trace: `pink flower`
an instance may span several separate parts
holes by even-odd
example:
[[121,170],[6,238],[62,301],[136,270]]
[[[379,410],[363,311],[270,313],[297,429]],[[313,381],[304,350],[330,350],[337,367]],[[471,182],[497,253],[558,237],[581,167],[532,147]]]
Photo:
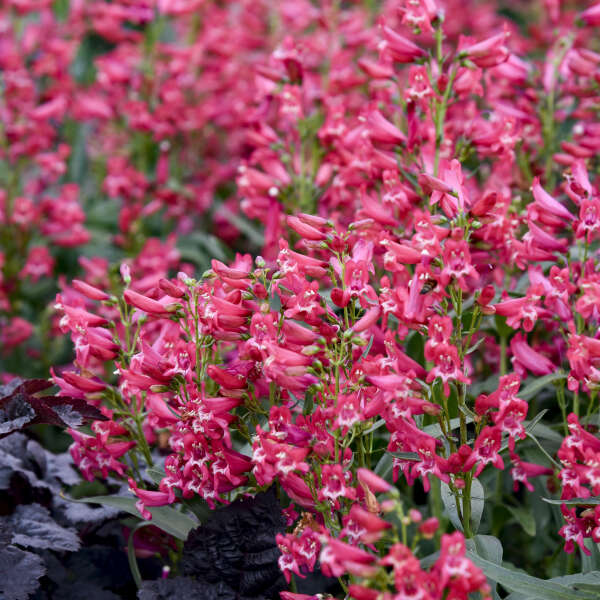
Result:
[[372,492],[386,492],[390,490],[392,486],[386,481],[368,469],[360,467],[357,471],[357,478],[361,484],[366,485]]
[[533,196],[536,203],[542,209],[557,217],[572,220],[575,218],[567,209],[544,190],[540,184],[539,180],[536,176],[533,181],[532,188]]
[[127,303],[143,311],[155,316],[159,316],[163,317],[168,316],[171,314],[161,302],[152,299],[130,289],[126,289],[123,294]]
[[152,514],[148,509],[148,507],[158,507],[173,503],[175,498],[172,489],[168,492],[144,490],[138,487],[135,481],[130,477],[128,481],[130,489],[139,499],[136,503],[136,507],[144,519],[148,520],[152,520]]
[[473,476],[478,477],[484,467],[488,464],[492,464],[495,468],[504,469],[504,463],[499,453],[501,445],[501,439],[502,433],[500,428],[487,426],[481,430],[479,435],[475,440],[473,452],[464,464],[464,469],[468,471],[478,464]]
[[596,26],[600,25],[600,3],[593,5],[581,13],[579,14],[579,18],[585,25],[590,26]]
[[458,381],[469,384],[471,380],[464,374],[458,355],[458,351],[456,347],[447,343],[441,343],[434,347],[432,351],[432,360],[436,366],[428,373],[426,381],[429,383],[433,382],[437,377],[441,378],[446,396],[450,395],[449,381]]
[[554,471],[550,468],[545,467],[536,464],[523,461],[515,454],[511,454],[511,459],[513,466],[511,469],[511,474],[514,482],[513,489],[517,492],[520,482],[531,492],[535,491],[532,484],[529,480],[530,477],[536,477],[544,475],[551,475]]
[[505,45],[506,38],[509,36],[506,31],[490,37],[480,42],[468,45],[465,45],[465,39],[461,37],[459,44],[459,57],[468,59],[480,68],[494,67],[508,60],[509,52]]
[[552,361],[533,349],[526,341],[525,337],[520,332],[511,339],[510,347],[513,354],[512,362],[522,370],[526,369],[530,371],[535,375],[545,375],[554,372],[556,368]]
[[384,39],[379,45],[379,49],[382,54],[388,54],[396,61],[402,63],[411,63],[418,59],[426,56],[426,52],[415,44],[397,33],[386,25],[381,28]]

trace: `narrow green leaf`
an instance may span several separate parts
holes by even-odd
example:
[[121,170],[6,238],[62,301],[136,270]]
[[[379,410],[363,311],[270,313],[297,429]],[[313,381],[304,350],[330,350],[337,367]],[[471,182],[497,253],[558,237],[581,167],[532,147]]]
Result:
[[549,580],[543,580],[518,571],[510,570],[483,558],[467,550],[467,557],[484,572],[486,576],[500,584],[508,590],[523,595],[526,599],[547,600],[598,600],[598,596],[594,592],[578,591]]
[[506,324],[506,317],[495,314],[494,318],[496,329],[500,337],[508,338],[512,334],[513,330],[511,327]]
[[129,535],[127,549],[129,566],[137,588],[139,589],[142,584],[142,579],[141,575],[135,554],[134,540],[134,536],[137,531],[143,527],[151,525],[151,522],[141,522],[132,528]]
[[565,371],[559,370],[558,371],[541,377],[537,377],[529,384],[524,387],[517,395],[524,400],[528,400],[534,396],[545,387],[557,381],[566,377]]
[[[443,433],[438,423],[434,423],[426,426],[423,428],[423,432],[434,437],[439,438],[443,436]],[[450,420],[450,429],[451,431],[458,428],[460,425],[460,418],[457,417]],[[472,418],[467,415],[466,420],[467,424],[468,423],[472,422]]]
[[459,515],[456,498],[449,486],[445,482],[441,482],[441,498],[449,518],[454,527],[460,531],[464,531],[462,523]]
[[574,498],[567,500],[544,498],[541,499],[549,504],[553,504],[560,505],[564,504],[567,506],[593,506],[600,505],[600,495],[595,497],[585,498]]
[[418,453],[412,452],[407,452],[397,451],[399,452],[394,452],[388,453],[395,457],[404,460],[417,462],[422,461]]
[[[476,535],[474,538],[466,539],[466,549],[475,553],[482,558],[490,561],[496,564],[502,564],[503,548],[501,542],[496,537],[488,535]],[[493,600],[500,600],[497,590],[497,583],[488,578],[488,584],[490,585]]]
[[475,419],[477,415],[472,411],[465,405],[463,405],[459,404],[458,407],[459,411],[463,413],[463,414],[470,419],[467,420],[471,421]]
[[383,419],[379,419],[369,428],[365,431],[362,433],[366,434],[369,434],[385,425],[386,421]]
[[548,411],[548,409],[544,409],[538,413],[531,421],[525,422],[525,430],[531,432],[535,429],[536,426],[541,420]]
[[[587,574],[588,573],[596,571],[600,568],[600,545],[595,543],[591,538],[584,538],[584,545],[590,553],[589,555],[585,553],[580,548],[581,566],[582,572]],[[600,586],[600,579],[598,583]]]
[[361,359],[365,359],[368,355],[373,344],[374,339],[374,335],[372,335],[365,349],[362,354]]
[[422,569],[427,569],[431,567],[438,559],[440,555],[440,551],[436,551],[436,552],[429,555],[425,557],[420,560],[420,565]]
[[471,528],[474,533],[478,531],[482,516],[485,502],[485,494],[484,489],[481,483],[478,479],[473,479],[471,485]]
[[551,581],[577,589],[588,591],[595,591],[600,594],[600,571],[598,570],[587,572],[583,572],[570,575],[555,577],[551,579]]
[[469,348],[465,354],[468,355],[472,353],[479,348],[479,346],[487,339],[482,337],[482,338]]
[[[198,522],[191,517],[177,510],[172,506],[161,506],[157,507],[149,507],[148,509],[152,515],[150,523],[169,534],[177,538],[185,541],[190,531],[198,526]],[[111,496],[95,496],[74,500],[76,499],[66,498],[75,502],[97,504],[111,506],[141,519],[141,515],[135,505],[137,500],[133,497]]]
[[162,480],[165,476],[165,472],[162,470],[155,467],[150,467],[146,469],[146,473],[152,482],[159,486]]
[[[583,572],[570,575],[555,577],[549,580],[550,581],[567,587],[571,589],[594,593],[600,598],[600,571],[592,571],[590,572]],[[537,597],[521,593],[514,592],[505,598],[505,600],[526,600],[537,599]]]
[[374,472],[385,480],[389,482],[392,480],[393,464],[393,460],[391,455],[389,452],[385,452],[379,460],[374,470]]
[[311,391],[307,391],[304,398],[303,407],[303,414],[306,415],[312,414],[313,409],[314,405],[314,395]]
[[496,564],[502,564],[503,548],[499,539],[493,536],[487,535],[477,535],[470,539],[466,540],[468,550],[474,552],[483,559],[488,560]]
[[[473,479],[471,486],[471,517],[470,522],[472,531],[475,532],[478,530],[483,512],[485,499],[483,487],[478,479]],[[441,482],[441,497],[449,518],[452,523],[458,530],[463,531],[463,527],[456,502],[456,497],[450,488],[445,482]],[[462,489],[457,492],[462,502]]]

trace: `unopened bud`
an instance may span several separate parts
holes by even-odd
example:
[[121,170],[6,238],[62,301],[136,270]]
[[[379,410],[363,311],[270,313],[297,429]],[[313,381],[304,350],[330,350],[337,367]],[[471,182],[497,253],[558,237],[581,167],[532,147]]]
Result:
[[155,384],[150,386],[150,391],[154,393],[166,393],[170,391],[170,389],[168,386],[160,384]]
[[120,273],[126,285],[129,285],[131,282],[131,276],[130,269],[128,265],[124,263],[123,262],[120,266]]
[[301,354],[308,356],[311,356],[316,354],[320,352],[321,350],[320,346],[314,345],[304,347],[301,351]]
[[410,509],[409,511],[409,515],[410,519],[413,523],[420,523],[422,520],[422,515],[418,510],[414,509]]

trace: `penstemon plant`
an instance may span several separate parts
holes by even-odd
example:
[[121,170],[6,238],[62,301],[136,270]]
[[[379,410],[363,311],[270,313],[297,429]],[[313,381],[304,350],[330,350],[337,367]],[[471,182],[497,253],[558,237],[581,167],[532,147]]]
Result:
[[[60,395],[91,404],[103,415],[87,428],[70,427],[72,457],[84,479],[125,484],[118,494],[84,499],[122,509],[142,519],[131,530],[128,547],[132,572],[143,595],[144,585],[136,561],[136,531],[153,524],[177,540],[163,553],[165,585],[185,586],[188,532],[220,511],[274,491],[286,525],[275,536],[278,566],[287,588],[272,589],[285,600],[334,597],[360,600],[593,599],[600,593],[599,278],[600,199],[597,175],[599,67],[595,29],[600,23],[600,6],[573,2],[499,3],[416,0],[364,3],[264,2],[265,18],[245,3],[129,2],[128,20],[146,25],[145,31],[96,24],[117,47],[94,62],[100,76],[74,98],[82,120],[95,117],[101,148],[89,148],[103,192],[120,202],[116,261],[84,257],[80,277],[61,280],[55,303],[57,329],[71,337],[75,360],[49,369]],[[12,284],[30,235],[18,219],[23,202],[14,183],[0,205],[2,234],[18,224],[17,247],[11,241],[3,274],[7,314],[13,324],[22,288]],[[204,274],[189,264],[176,244],[196,225],[212,220],[230,251],[209,260]],[[60,190],[70,200],[76,241],[55,227],[59,211],[47,201],[48,220],[39,230],[66,246],[88,242],[70,183]],[[228,40],[223,15],[252,27],[235,57]],[[167,219],[162,242],[146,234],[157,211]],[[125,109],[133,135],[129,147],[117,152],[128,129],[115,115]],[[331,579],[318,594],[308,585],[315,570]],[[246,254],[234,239],[240,230],[257,251]],[[56,119],[65,112],[58,93],[47,110]],[[201,237],[209,251],[223,248],[211,236]]]

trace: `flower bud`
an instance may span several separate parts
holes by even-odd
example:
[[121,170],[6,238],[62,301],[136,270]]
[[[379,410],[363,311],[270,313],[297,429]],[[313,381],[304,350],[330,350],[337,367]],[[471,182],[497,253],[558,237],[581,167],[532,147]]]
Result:
[[104,301],[110,299],[110,295],[103,291],[83,281],[76,279],[72,281],[73,288],[88,298],[92,300]]
[[158,284],[160,289],[165,292],[169,296],[175,298],[181,298],[185,296],[185,292],[176,285],[170,281],[164,278],[161,278]]
[[436,532],[439,527],[439,520],[435,517],[430,517],[421,524],[418,529],[421,534],[427,539],[432,539]]

